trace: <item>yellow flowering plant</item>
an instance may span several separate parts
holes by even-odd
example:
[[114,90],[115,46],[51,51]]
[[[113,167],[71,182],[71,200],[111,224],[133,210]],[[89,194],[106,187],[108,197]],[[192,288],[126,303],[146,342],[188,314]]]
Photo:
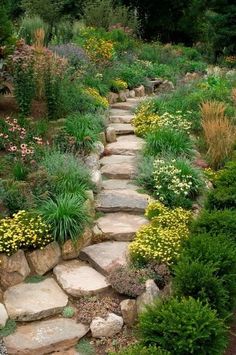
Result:
[[21,248],[25,249],[38,248],[42,248],[51,242],[53,238],[50,233],[50,227],[43,222],[42,218],[38,215],[33,214],[24,210],[22,210],[15,214],[11,217],[7,217],[0,220],[0,253],[4,252],[8,255],[12,254]]
[[[178,111],[174,114],[167,112],[160,114],[155,113],[155,109],[153,104],[150,100],[146,101],[140,105],[133,120],[133,124],[135,128],[135,133],[140,136],[143,136],[150,132],[154,131],[158,128],[170,128],[175,129],[179,131],[183,131],[189,134],[191,129],[191,122],[187,119],[186,115],[181,112],[182,111]],[[186,113],[191,114],[190,110]]]
[[88,87],[88,88],[85,89],[85,93],[93,99],[96,106],[100,106],[106,109],[110,106],[109,105],[108,101],[106,97],[101,96],[97,89]]
[[84,46],[86,52],[91,61],[97,64],[101,65],[105,65],[112,61],[114,59],[115,55],[115,51],[113,42],[109,40],[105,40],[100,38],[94,37],[90,37],[92,38],[89,38],[85,41]]
[[158,201],[151,201],[146,211],[146,216],[151,219],[149,224],[142,226],[136,234],[134,241],[130,244],[129,248],[133,261],[142,262],[156,261],[162,263],[171,264],[179,257],[182,241],[187,239],[189,236],[189,230],[188,226],[191,218],[191,212],[180,208],[171,209],[166,207]]
[[124,90],[128,88],[128,83],[123,80],[118,78],[111,81],[111,90],[115,92],[120,92],[118,91]]

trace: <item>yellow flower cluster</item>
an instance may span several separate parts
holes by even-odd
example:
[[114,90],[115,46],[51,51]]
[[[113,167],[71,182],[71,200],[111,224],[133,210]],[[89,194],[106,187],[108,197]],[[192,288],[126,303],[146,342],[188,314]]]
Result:
[[116,91],[124,90],[128,88],[128,84],[123,80],[118,78],[119,79],[116,79],[112,80],[111,84],[112,88]]
[[[178,111],[174,114],[167,112],[160,115],[154,112],[155,111],[153,105],[151,101],[148,101],[141,104],[133,120],[134,125],[136,134],[142,136],[149,132],[154,131],[158,128],[170,128],[182,131],[189,133],[191,128],[191,122],[187,119],[186,115],[181,112],[182,111]],[[186,113],[191,114],[190,110]]]
[[134,241],[130,244],[129,248],[132,258],[137,261],[158,261],[156,262],[171,264],[178,258],[182,241],[189,237],[189,230],[188,226],[191,218],[191,212],[185,210],[181,208],[169,209],[157,201],[152,201],[149,205],[146,211],[146,216],[152,219],[149,224],[142,226],[136,234]]
[[107,98],[100,95],[100,93],[94,88],[90,88],[90,87],[85,89],[85,92],[94,99],[96,104],[103,107],[105,109],[109,107],[109,104]]
[[43,222],[41,217],[25,211],[26,210],[22,210],[12,216],[0,220],[0,253],[4,252],[8,255],[10,255],[16,251],[21,248],[42,248],[51,242],[53,238],[49,233],[49,227]]
[[114,58],[115,54],[115,50],[112,41],[108,41],[103,39],[92,37],[88,39],[85,42],[84,46],[87,54],[91,61],[92,61],[98,64],[103,64],[103,65],[108,63]]
[[204,174],[207,178],[207,179],[213,183],[215,182],[220,174],[221,171],[215,171],[210,168],[205,168],[204,170]]
[[225,59],[225,62],[233,64],[236,63],[236,55],[230,55],[232,56],[227,56],[223,59]]
[[150,101],[146,101],[140,105],[136,114],[132,122],[135,128],[135,133],[140,136],[146,135],[145,134],[149,131],[150,131],[152,127],[157,125],[159,120],[160,120],[160,116],[152,112],[152,105]]

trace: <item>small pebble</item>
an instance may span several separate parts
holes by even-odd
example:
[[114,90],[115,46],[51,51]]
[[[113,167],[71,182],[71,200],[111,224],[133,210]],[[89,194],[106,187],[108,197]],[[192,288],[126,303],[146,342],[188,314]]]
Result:
[[3,340],[0,339],[0,355],[7,355],[8,353],[3,341]]

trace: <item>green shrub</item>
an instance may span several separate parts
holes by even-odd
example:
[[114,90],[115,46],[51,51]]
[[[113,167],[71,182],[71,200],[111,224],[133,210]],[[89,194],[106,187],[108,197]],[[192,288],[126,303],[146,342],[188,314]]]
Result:
[[4,205],[8,210],[10,214],[16,213],[20,210],[28,209],[32,207],[33,205],[32,197],[30,189],[28,184],[22,181],[6,180],[0,179],[0,198],[2,201]]
[[60,195],[56,196],[55,199],[49,199],[43,202],[41,206],[38,209],[38,211],[42,216],[45,222],[50,225],[52,234],[55,240],[62,244],[69,239],[76,241],[81,235],[86,225],[89,223],[90,219],[81,197],[74,194],[68,194]]
[[145,154],[154,156],[166,154],[170,154],[174,157],[183,156],[189,158],[193,156],[193,145],[189,137],[185,133],[181,132],[175,131],[169,128],[164,128],[158,129],[156,131],[148,133],[146,137],[146,141]]
[[16,330],[17,326],[15,321],[11,319],[8,319],[5,326],[2,329],[0,326],[0,337],[5,337],[9,336],[9,335],[14,333]]
[[136,178],[137,183],[141,186],[146,190],[152,193],[155,187],[155,183],[153,175],[153,167],[154,157],[151,156],[149,157],[146,156],[142,157],[138,163],[138,172]]
[[207,204],[206,202],[206,207],[211,210],[218,209],[227,209],[236,208],[236,178],[235,180],[236,172],[236,162],[232,161],[225,165],[224,169],[223,169],[217,173],[217,176],[214,182],[215,187],[208,195]]
[[72,318],[74,316],[75,312],[74,308],[69,306],[67,306],[63,309],[62,316],[65,318]]
[[129,88],[131,89],[140,85],[144,83],[146,78],[146,75],[145,70],[142,65],[142,64],[138,62],[133,62],[135,63],[122,63],[117,67],[115,72],[117,77],[118,77],[123,80],[127,83]]
[[226,329],[223,321],[217,318],[215,311],[210,309],[209,305],[203,305],[201,302],[190,297],[187,299],[180,299],[172,298],[168,299],[161,304],[159,300],[154,304],[148,307],[146,311],[140,316],[140,330],[141,340],[146,344],[159,346],[164,349],[175,355],[192,354],[196,355],[201,354],[222,355],[227,345]]
[[34,16],[32,17],[24,17],[21,21],[20,29],[19,32],[19,36],[25,40],[26,44],[31,45],[35,43],[35,31],[41,29],[43,29],[45,34],[44,44],[46,45],[48,43],[49,35],[49,29],[47,24],[38,16]]
[[82,114],[75,114],[68,117],[67,118],[65,126],[65,131],[70,135],[74,137],[75,139],[76,148],[83,153],[88,153],[92,149],[95,142],[99,140],[99,134],[105,127],[103,118],[97,115],[97,116],[90,114],[80,115]]
[[190,162],[184,159],[177,159],[165,158],[161,159],[156,158],[153,163],[153,169],[154,189],[153,194],[165,204],[169,206],[178,206],[187,207],[187,208],[191,206],[191,202],[200,192],[203,186],[203,182],[200,170],[192,166]]
[[193,221],[192,229],[193,233],[202,234],[206,233],[213,236],[220,235],[224,235],[226,239],[227,237],[232,238],[235,242],[236,238],[236,210],[230,210],[227,209],[219,211],[208,211],[204,210],[200,215],[197,220]]
[[141,344],[136,344],[128,347],[123,350],[121,350],[117,353],[108,353],[111,355],[116,355],[114,354],[123,355],[171,355],[171,353],[158,347],[158,348],[154,346],[145,346]]
[[224,287],[223,281],[215,276],[217,270],[216,266],[212,266],[210,263],[204,264],[199,261],[191,261],[182,258],[177,264],[174,268],[174,272],[175,276],[173,280],[174,291],[177,296],[183,297],[192,297],[200,300],[204,304],[209,304],[211,308],[215,309],[221,317],[228,315],[227,313],[231,308],[231,306],[228,292]]
[[54,194],[73,193],[79,194],[80,198],[85,198],[85,191],[91,189],[92,185],[89,173],[87,169],[73,154],[69,153],[61,153],[57,151],[48,151],[45,156],[41,162],[41,166],[45,168],[46,171],[51,179],[51,189]]
[[95,355],[95,350],[93,346],[89,341],[89,340],[82,338],[75,347],[76,351],[80,353],[82,355]]

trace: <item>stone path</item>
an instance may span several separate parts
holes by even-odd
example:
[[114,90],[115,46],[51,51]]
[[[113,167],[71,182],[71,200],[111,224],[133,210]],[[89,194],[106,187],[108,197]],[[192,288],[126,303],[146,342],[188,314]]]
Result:
[[[88,332],[89,327],[78,323],[72,319],[64,319],[58,316],[68,303],[68,295],[73,297],[90,296],[105,292],[111,287],[105,277],[115,268],[128,264],[128,245],[141,225],[147,223],[144,213],[149,197],[138,192],[138,188],[134,181],[137,163],[137,156],[144,143],[143,139],[135,136],[132,125],[133,111],[142,98],[136,98],[111,105],[109,129],[115,131],[116,141],[108,144],[106,148],[106,156],[100,160],[102,179],[102,187],[95,200],[95,209],[104,214],[95,221],[93,233],[101,242],[89,246],[82,249],[77,260],[65,261],[53,268],[54,279],[51,277],[41,282],[33,284],[21,283],[9,288],[4,295],[4,302],[10,318],[28,323],[18,326],[16,332],[4,339],[9,354],[32,355],[48,354],[54,351],[60,351],[65,355],[67,349],[71,347]],[[44,320],[50,316],[59,317],[49,320]]]

